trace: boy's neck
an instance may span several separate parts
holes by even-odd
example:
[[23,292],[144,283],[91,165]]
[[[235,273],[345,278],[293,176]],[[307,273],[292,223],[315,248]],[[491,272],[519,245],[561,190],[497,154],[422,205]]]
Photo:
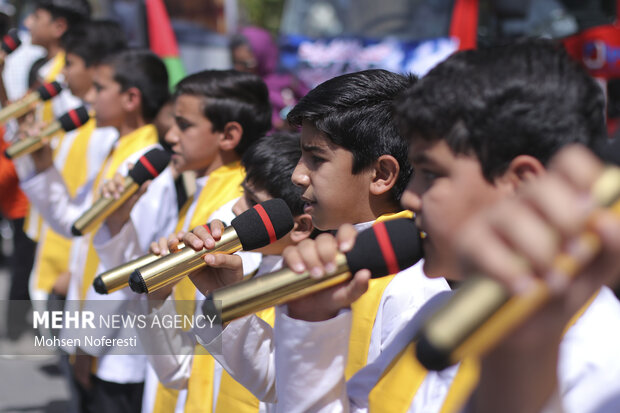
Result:
[[207,176],[217,169],[221,167],[230,163],[235,162],[240,160],[240,156],[233,150],[233,151],[220,152],[214,161],[206,168],[202,170],[196,171],[198,177]]
[[389,200],[386,196],[376,197],[371,197],[369,205],[373,218],[371,219],[375,220],[380,217],[387,214],[391,214],[399,212],[403,210],[398,203],[392,200],[390,195]]
[[51,42],[51,44],[47,45],[45,48],[47,52],[47,56],[50,60],[55,58],[56,57],[58,53],[62,51],[62,49],[59,42]]
[[123,136],[127,135],[144,126],[148,124],[141,116],[137,115],[127,114],[124,120],[121,125],[117,128],[119,132],[119,136]]

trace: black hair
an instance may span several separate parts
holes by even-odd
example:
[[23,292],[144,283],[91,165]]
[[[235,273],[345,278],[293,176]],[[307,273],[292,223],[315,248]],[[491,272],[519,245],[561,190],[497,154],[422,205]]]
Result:
[[239,123],[243,129],[242,139],[234,150],[241,156],[248,147],[271,129],[271,116],[272,110],[268,90],[263,80],[257,75],[230,70],[207,70],[189,76],[180,81],[176,87],[175,98],[181,95],[189,95],[204,98],[203,111],[204,115],[213,125],[214,131],[223,131],[226,124],[234,121]]
[[245,45],[250,46],[250,44],[247,38],[247,37],[242,34],[234,34],[230,39],[229,44],[229,48],[232,52],[233,51],[240,46]]
[[61,45],[66,53],[75,54],[84,60],[86,66],[89,67],[101,63],[105,57],[111,54],[119,52],[127,48],[127,41],[124,33],[120,25],[116,22],[112,20],[95,20],[88,22],[83,22],[76,25],[69,29],[63,36],[61,40]]
[[605,104],[601,87],[560,47],[551,41],[529,40],[495,48],[466,51],[455,54],[439,65],[406,92],[397,104],[397,120],[404,136],[412,140],[421,139],[427,141],[444,140],[454,153],[475,155],[480,162],[484,178],[490,182],[505,172],[513,159],[520,155],[530,155],[545,164],[559,148],[569,143],[581,143],[590,147],[597,141],[606,137],[604,113]]
[[33,89],[40,83],[39,74],[40,69],[49,61],[46,57],[41,57],[34,62],[31,66],[28,73],[28,88]]
[[122,92],[134,87],[141,92],[142,116],[148,122],[152,122],[160,109],[166,102],[169,98],[168,80],[168,76],[166,68],[162,60],[152,52],[144,49],[128,49],[106,57],[101,64],[111,66],[114,72],[114,81],[120,84]]
[[89,19],[92,12],[92,8],[87,0],[37,0],[34,7],[46,10],[51,14],[53,21],[59,18],[63,18],[67,21],[67,25],[70,29],[74,25]]
[[411,172],[411,168],[407,159],[407,141],[401,137],[393,118],[394,108],[393,104],[397,96],[416,81],[416,77],[392,73],[384,70],[374,69],[339,76],[322,83],[303,97],[287,116],[289,123],[299,127],[305,121],[309,122],[336,144],[351,152],[353,156],[353,169],[351,173],[356,174],[369,167],[381,156],[386,154],[394,157],[400,165],[400,174],[392,190],[395,201],[399,200],[408,182]]
[[301,156],[300,141],[299,133],[287,132],[279,132],[263,137],[253,144],[244,154],[241,162],[246,171],[246,181],[258,188],[266,191],[274,198],[280,198],[284,200],[292,212],[293,216],[297,216],[303,213],[302,189],[294,184],[291,179],[294,170]]

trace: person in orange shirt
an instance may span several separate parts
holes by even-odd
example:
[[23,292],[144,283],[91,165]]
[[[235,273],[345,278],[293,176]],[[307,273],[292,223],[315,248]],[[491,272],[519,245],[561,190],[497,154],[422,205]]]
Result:
[[[1,154],[0,159],[0,191],[3,195],[0,199],[0,214],[11,222],[13,229],[13,253],[10,260],[11,282],[8,299],[29,301],[28,284],[28,279],[32,265],[36,244],[26,236],[23,230],[24,218],[28,210],[28,199],[19,187],[19,182],[13,162]],[[25,321],[25,311],[19,311],[19,305],[9,302],[7,313],[8,338],[15,341],[21,334],[26,326]],[[0,150],[2,154],[9,145],[4,139],[0,137]],[[0,136],[4,136],[4,128],[0,126]]]

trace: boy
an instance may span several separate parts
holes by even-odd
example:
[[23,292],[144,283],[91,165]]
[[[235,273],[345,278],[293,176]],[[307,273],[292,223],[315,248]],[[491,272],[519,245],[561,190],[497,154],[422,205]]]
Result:
[[[69,29],[62,38],[62,45],[65,52],[65,65],[63,69],[64,78],[71,93],[81,101],[85,101],[87,95],[93,87],[93,75],[95,68],[107,56],[124,49],[126,45],[125,37],[119,25],[114,22],[101,20],[78,24]],[[55,152],[54,165],[61,173],[71,197],[76,197],[80,189],[97,174],[106,156],[117,137],[117,132],[111,128],[96,128],[95,118],[91,118],[88,123],[74,131],[66,134]],[[71,249],[71,241],[44,225],[41,229],[35,263],[30,280],[30,290],[32,299],[43,300],[53,291],[60,296],[66,295],[66,288],[62,287],[68,280],[69,253]],[[52,153],[48,149],[45,153],[46,159],[42,159],[42,154],[33,155],[37,162],[37,170],[42,171],[49,168]]]
[[[32,44],[43,47],[45,51],[45,58],[49,61],[39,71],[39,76],[47,83],[55,80],[62,81],[64,78],[61,73],[65,63],[65,52],[63,48],[62,39],[67,32],[78,24],[86,22],[90,19],[91,9],[90,4],[85,0],[35,0],[35,10],[25,18],[24,24],[30,33]],[[64,92],[52,102],[47,102],[44,106],[41,120],[48,122],[63,114],[74,106],[76,102],[68,92]]]
[[[65,52],[62,47],[61,40],[67,31],[79,23],[85,22],[90,19],[91,9],[90,4],[85,0],[36,0],[35,10],[25,19],[24,24],[30,33],[32,44],[40,46],[44,48],[47,61],[39,70],[39,77],[45,82],[57,81],[63,82],[64,78],[61,72],[65,63]],[[37,120],[48,123],[61,116],[69,110],[79,106],[79,100],[68,91],[64,90],[53,99],[44,103],[37,111]],[[29,237],[35,241],[39,239],[42,223],[40,212],[31,207],[26,217],[24,227]],[[54,136],[61,138],[63,133],[59,133]],[[54,144],[60,144],[60,140]]]
[[[547,42],[530,42],[497,49],[469,51],[454,55],[438,66],[415,86],[407,91],[397,105],[397,117],[403,133],[410,141],[409,157],[416,171],[402,199],[402,205],[416,212],[416,223],[426,235],[423,242],[425,256],[424,269],[428,275],[460,279],[458,256],[454,250],[454,235],[472,215],[486,207],[520,192],[523,185],[544,175],[546,163],[560,146],[580,142],[590,145],[605,137],[603,96],[597,84],[561,50]],[[391,391],[392,400],[403,399],[403,409],[428,411],[434,378],[442,373],[429,373],[421,386],[407,388],[398,385],[390,389],[380,385],[397,376],[398,370],[409,363],[411,351],[406,349],[419,326],[420,318],[413,317],[409,327],[402,329],[386,347],[385,357],[349,381],[346,392],[343,372],[329,371],[330,383],[314,401],[322,405],[333,401],[326,394],[338,394],[337,404],[345,408],[351,404],[362,411],[373,407],[373,399],[385,402],[387,391]],[[581,319],[571,326],[564,338],[559,369],[561,396],[576,413],[590,399],[581,386],[585,379],[600,380],[602,370],[591,364],[583,349],[596,354],[595,366],[614,365],[618,360],[611,357],[606,345],[597,344],[604,332],[593,323],[587,313],[602,308],[616,314],[618,303],[607,289],[603,289]],[[293,269],[323,265],[331,260],[338,247],[332,238],[325,236],[321,241],[319,258],[298,250],[284,256]],[[459,406],[474,385],[477,375],[469,362],[462,365],[442,407],[449,410]],[[276,360],[284,362],[278,372],[279,394],[287,395],[286,406],[293,404],[296,395],[286,389],[287,380],[300,379],[298,366],[285,362],[289,349],[284,345]],[[338,237],[340,248],[351,245],[354,234],[349,228],[343,228]],[[330,351],[333,358],[340,351],[332,341],[330,350],[321,344],[317,351]],[[362,270],[355,278],[364,280],[370,274]],[[620,325],[620,317],[609,322]],[[329,301],[323,304],[329,307],[335,303]],[[487,250],[492,256],[497,249]],[[409,370],[416,367],[412,360]]]
[[[248,147],[271,128],[270,119],[271,109],[265,84],[258,76],[234,71],[203,71],[185,78],[177,86],[174,101],[174,113],[175,123],[166,135],[166,141],[173,153],[172,163],[179,172],[192,171],[196,173],[196,193],[184,206],[176,224],[176,233],[204,224],[221,206],[228,205],[226,222],[230,222],[230,201],[240,196],[244,172],[239,160]],[[147,249],[136,240],[137,233],[135,225],[121,210],[128,210],[135,198],[109,217],[106,224],[109,234],[104,231],[96,235],[98,252],[109,269],[145,253]],[[180,282],[175,289],[174,295],[176,299],[194,300],[196,290],[189,280]],[[120,292],[127,297],[136,296],[127,289],[109,295],[118,297]],[[152,397],[145,397],[145,411],[151,411]],[[109,194],[114,194],[117,188],[114,182],[107,186]],[[160,385],[155,400],[160,399],[165,391]],[[153,236],[149,241],[155,242],[158,238]],[[170,400],[174,395],[168,394]]]
[[[86,99],[92,101],[98,127],[115,127],[120,137],[114,143],[98,171],[87,184],[87,188],[76,198],[71,198],[65,183],[55,168],[48,167],[22,185],[32,199],[42,206],[41,211],[54,230],[67,237],[71,236],[70,229],[73,223],[92,203],[105,179],[111,179],[115,172],[126,173],[129,163],[133,163],[144,153],[157,145],[158,138],[155,127],[150,124],[168,97],[166,69],[161,60],[150,52],[142,50],[127,50],[108,57],[95,68],[93,76],[94,90],[89,92]],[[108,356],[101,354],[94,378],[90,377],[91,366],[89,357],[79,357],[74,368],[76,377],[86,389],[92,385],[93,405],[104,411],[122,411],[121,406],[140,406],[144,373],[144,359],[132,356]],[[165,171],[159,178],[153,181],[147,196],[143,197],[132,210],[132,218],[141,225],[143,238],[152,238],[161,231],[171,231],[176,217],[176,201],[173,181]],[[93,234],[88,234],[73,244],[71,270],[72,274],[66,300],[84,300],[99,266],[99,260],[93,245]],[[155,228],[145,223],[160,222],[162,227]],[[65,349],[72,353],[76,349]]]
[[[235,202],[232,211],[237,216],[258,203],[277,197],[283,199],[291,209],[295,223],[293,230],[285,237],[265,247],[255,251],[264,254],[255,276],[280,269],[282,250],[288,245],[294,245],[312,234],[313,228],[310,215],[304,213],[299,189],[291,183],[290,177],[300,155],[299,136],[281,133],[261,138],[245,152],[241,162],[247,172],[243,183],[244,195]],[[160,356],[149,357],[152,365],[164,385],[182,391],[178,396],[171,390],[165,390],[173,396],[178,410],[186,406],[197,405],[196,399],[207,393],[208,389],[192,387],[205,373],[196,367],[205,359],[204,351],[194,353],[196,342],[193,334],[169,329],[160,331],[141,330],[140,338],[145,343],[154,343],[160,346],[150,346],[153,354],[170,354],[166,357]],[[201,411],[237,411],[243,406],[241,402],[258,407],[259,401],[234,380],[229,373],[216,367],[215,379],[217,392],[213,397],[212,406],[202,405]],[[223,346],[219,343],[208,348],[217,360],[227,370],[233,373],[241,369],[247,357],[251,360],[256,356],[250,345],[240,356],[237,346]],[[238,255],[217,256],[215,262],[210,265],[214,268],[235,268],[238,272],[232,277],[238,280],[244,275],[242,260]],[[237,328],[243,328],[247,320],[237,320],[230,325],[222,339],[226,343],[235,342],[238,335]],[[273,323],[273,309],[250,317],[254,323]],[[175,312],[171,302],[149,316]],[[204,283],[213,284],[211,271],[206,270],[203,277]],[[211,228],[215,231],[220,231],[222,226],[211,220]],[[179,342],[179,335],[182,339],[183,348],[169,345]],[[155,249],[168,249],[168,245],[154,245]],[[161,410],[164,404],[157,404]],[[200,293],[196,297],[204,299]]]
[[[392,116],[393,100],[412,83],[414,79],[382,70],[369,70],[336,77],[323,83],[308,93],[290,113],[288,119],[294,126],[301,126],[301,157],[292,176],[293,182],[301,188],[304,211],[312,216],[313,225],[322,230],[334,229],[345,223],[355,224],[357,231],[369,227],[375,220],[398,216],[398,202],[410,174],[410,168],[405,156],[406,146],[397,129]],[[444,280],[429,280],[423,275],[419,266],[393,276],[373,281],[365,297],[353,306],[353,319],[348,318],[355,326],[355,333],[350,340],[339,331],[329,331],[334,337],[341,338],[348,348],[348,356],[338,360],[350,376],[378,356],[389,335],[401,322],[405,314],[416,309],[429,297],[448,288]],[[258,348],[253,362],[249,362],[233,375],[260,400],[279,404],[281,395],[276,393],[273,363],[273,329],[267,324],[249,323],[238,342],[265,343]],[[208,347],[214,339],[208,330],[197,332],[199,342]],[[342,293],[335,286],[319,294],[338,298]],[[205,232],[198,229],[196,233],[204,242],[212,242]],[[312,407],[301,402],[292,408],[303,410]],[[357,285],[353,289],[359,297],[368,286],[359,289]],[[315,312],[316,320],[323,316],[320,312],[328,307]],[[316,383],[301,390],[307,393]],[[304,248],[308,240],[300,242],[299,248]],[[189,234],[185,241],[192,242]],[[411,295],[404,291],[414,291]]]

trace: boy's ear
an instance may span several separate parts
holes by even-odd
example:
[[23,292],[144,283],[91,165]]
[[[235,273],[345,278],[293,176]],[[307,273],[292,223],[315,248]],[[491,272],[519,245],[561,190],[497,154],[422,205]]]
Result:
[[53,34],[56,39],[60,39],[63,35],[68,29],[68,24],[67,20],[63,17],[59,17],[57,18],[52,20],[52,28]]
[[496,179],[497,182],[507,184],[515,190],[523,184],[539,177],[546,173],[546,169],[542,163],[535,157],[528,155],[519,155],[512,160],[504,174],[500,177]]
[[142,114],[141,110],[142,100],[142,94],[139,89],[135,87],[132,87],[127,89],[127,90],[123,92],[123,98],[122,103],[124,111],[132,113],[138,111],[140,115]]
[[374,169],[374,175],[370,185],[370,192],[374,195],[381,195],[391,190],[396,183],[400,170],[400,166],[397,160],[391,155],[386,154],[379,157],[375,162],[373,167]]
[[314,229],[311,216],[308,214],[302,214],[294,217],[294,226],[290,234],[291,240],[296,244],[308,238],[312,233]]
[[238,145],[242,138],[243,134],[243,128],[240,123],[234,121],[226,123],[223,130],[223,134],[220,140],[220,149],[224,151],[231,151],[235,149]]

